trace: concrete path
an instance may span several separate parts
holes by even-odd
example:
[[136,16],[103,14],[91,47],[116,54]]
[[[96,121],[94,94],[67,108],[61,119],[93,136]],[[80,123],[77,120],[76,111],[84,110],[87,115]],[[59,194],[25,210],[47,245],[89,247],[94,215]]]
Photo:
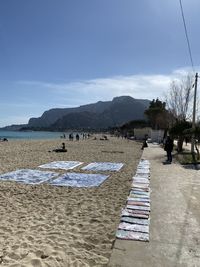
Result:
[[157,145],[151,145],[143,151],[143,158],[148,159],[151,164],[151,179],[150,186],[152,191],[151,195],[150,236],[150,242],[129,241],[116,239],[109,264],[110,267],[176,267],[180,266],[195,267],[200,267],[200,170],[186,169],[178,164],[174,163],[170,165],[163,165],[162,162],[166,159],[164,150]]

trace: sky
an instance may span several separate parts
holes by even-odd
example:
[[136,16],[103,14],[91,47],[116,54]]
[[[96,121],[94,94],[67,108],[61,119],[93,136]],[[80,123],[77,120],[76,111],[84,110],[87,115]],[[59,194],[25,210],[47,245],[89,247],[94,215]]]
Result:
[[194,72],[192,69],[186,41],[179,0],[170,0],[164,1],[154,0],[18,0],[0,0],[0,127],[12,124],[28,123],[29,118],[41,116],[44,111],[53,108],[61,108],[74,107],[99,101],[108,101],[117,96],[129,95],[135,98],[148,99],[158,98],[163,99],[170,86],[171,81],[180,77],[187,72],[193,74],[200,70],[200,37],[199,32],[200,18],[199,14],[200,6],[200,0],[182,0],[183,7],[194,64]]

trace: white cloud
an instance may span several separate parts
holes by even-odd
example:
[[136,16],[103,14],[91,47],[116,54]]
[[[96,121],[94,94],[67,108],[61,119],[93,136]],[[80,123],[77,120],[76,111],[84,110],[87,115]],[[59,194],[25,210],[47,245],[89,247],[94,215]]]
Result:
[[[134,98],[147,99],[151,100],[158,97],[163,100],[170,86],[171,81],[179,79],[190,71],[189,67],[175,70],[170,74],[162,74],[142,75],[144,74],[121,76],[115,76],[106,78],[102,78],[79,81],[64,83],[54,83],[38,81],[19,81],[16,83],[17,87],[24,86],[23,88],[27,89],[31,96],[30,98],[29,93],[24,96],[23,92],[19,97],[26,97],[15,103],[12,103],[13,113],[17,109],[21,111],[22,116],[10,117],[5,120],[6,124],[2,119],[1,124],[6,126],[10,123],[26,123],[30,117],[36,117],[41,116],[44,111],[53,108],[75,107],[86,104],[93,103],[99,101],[108,101],[117,96],[128,95]],[[7,116],[11,109],[8,104],[8,109]],[[24,114],[29,115],[26,113],[32,114],[32,116],[23,116]],[[19,115],[20,111],[17,115]],[[33,92],[40,92],[36,93]]]
[[121,76],[117,76],[106,78],[102,78],[66,83],[50,83],[34,81],[24,81],[23,83],[30,86],[39,87],[48,90],[49,94],[54,95],[55,105],[60,102],[60,106],[76,106],[101,100],[110,100],[116,96],[127,95],[131,96],[135,98],[150,99],[151,100],[158,97],[161,99],[164,98],[164,94],[169,90],[170,84],[173,79],[180,79],[184,75],[188,73],[189,68],[182,68],[174,71],[168,75],[154,74],[156,75],[145,75],[141,74],[137,75]]
[[113,97],[123,95],[129,95],[135,98],[139,98],[150,99],[161,96],[162,92],[169,87],[170,79],[168,76],[160,75],[134,75],[130,76],[119,76],[108,78],[102,78],[90,80],[59,84],[55,83],[27,82],[26,85],[36,86],[45,89],[50,89],[51,93],[55,94],[58,97],[63,98],[70,98],[71,105],[81,102],[88,103],[95,100],[111,100]]
[[70,107],[94,102],[100,100],[111,100],[114,96],[129,95],[135,98],[149,99],[158,98],[156,97],[163,98],[165,93],[169,90],[170,84],[173,79],[180,79],[184,75],[188,73],[190,69],[188,68],[183,68],[175,70],[170,74],[168,75],[157,74],[147,75],[139,74],[141,75],[117,76],[106,78],[102,78],[80,81],[65,83],[55,83],[36,81],[19,81],[25,85],[36,88],[45,89],[51,96],[54,100],[55,106],[59,104],[62,106],[68,106]]

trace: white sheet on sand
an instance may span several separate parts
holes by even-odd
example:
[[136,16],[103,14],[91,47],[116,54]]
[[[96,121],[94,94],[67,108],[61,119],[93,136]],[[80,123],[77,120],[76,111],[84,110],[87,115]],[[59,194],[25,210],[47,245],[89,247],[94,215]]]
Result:
[[108,175],[96,174],[92,174],[74,173],[67,173],[50,182],[51,185],[60,186],[80,187],[91,187],[98,186],[105,180],[109,177]]
[[141,168],[150,168],[150,163],[147,163],[139,162],[138,167]]
[[125,216],[134,218],[143,219],[149,219],[149,212],[147,215],[146,212],[141,213],[136,211],[127,209],[123,209],[121,215],[121,216]]
[[146,197],[130,197],[133,195],[129,195],[127,199],[127,201],[132,201],[145,202],[149,203],[150,202],[150,198],[145,196]]
[[139,183],[134,183],[134,181],[133,179],[132,188],[136,187],[135,188],[145,189],[143,190],[148,189],[147,191],[149,191],[149,185],[147,185]]
[[145,206],[133,205],[128,205],[127,203],[126,208],[127,209],[135,210],[150,211],[150,207]]
[[140,175],[138,174],[148,174],[149,176],[150,172],[149,169],[139,168],[137,168],[136,173],[136,174]]
[[135,195],[134,194],[142,197],[143,196],[151,197],[150,196],[150,192],[143,192],[135,190],[131,190],[129,194],[131,195]]
[[84,170],[101,171],[118,171],[122,168],[124,164],[122,163],[106,162],[93,162],[82,168]]
[[56,169],[62,169],[66,170],[73,169],[78,166],[82,164],[83,164],[83,162],[75,161],[53,161],[55,162],[51,162],[43,165],[38,166],[41,168]]
[[53,172],[47,171],[43,171],[27,169],[20,169],[22,170],[18,170],[0,175],[0,180],[14,181],[27,184],[40,184],[44,182],[46,182],[58,176],[60,174]]
[[130,231],[139,232],[145,233],[149,233],[149,225],[144,225],[132,224],[125,222],[120,222],[119,227],[118,225],[118,229]]
[[120,239],[129,240],[146,241],[146,242],[149,241],[149,234],[147,233],[143,233],[139,232],[129,231],[118,229],[116,233],[116,237]]
[[141,159],[139,163],[139,164],[144,165],[150,165],[150,164],[149,160]]
[[141,173],[136,173],[134,177],[133,175],[133,180],[135,176],[136,177],[139,178],[137,177],[142,178],[146,178],[150,179],[150,172],[149,174]]
[[149,183],[149,179],[147,178],[145,178],[137,176],[135,177],[133,177],[133,181],[134,183],[147,184]]
[[121,222],[125,222],[130,223],[141,225],[149,225],[150,223],[150,219],[141,219],[140,217],[140,219],[132,217],[124,216],[121,217]]

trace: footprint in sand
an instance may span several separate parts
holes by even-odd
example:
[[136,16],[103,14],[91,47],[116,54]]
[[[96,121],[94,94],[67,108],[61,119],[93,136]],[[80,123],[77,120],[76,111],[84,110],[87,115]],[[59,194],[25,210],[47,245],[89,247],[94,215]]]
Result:
[[34,239],[34,237],[30,235],[31,236],[29,236],[26,238],[30,241],[33,241]]
[[42,264],[40,259],[32,259],[31,262],[31,266],[34,267],[42,267]]

